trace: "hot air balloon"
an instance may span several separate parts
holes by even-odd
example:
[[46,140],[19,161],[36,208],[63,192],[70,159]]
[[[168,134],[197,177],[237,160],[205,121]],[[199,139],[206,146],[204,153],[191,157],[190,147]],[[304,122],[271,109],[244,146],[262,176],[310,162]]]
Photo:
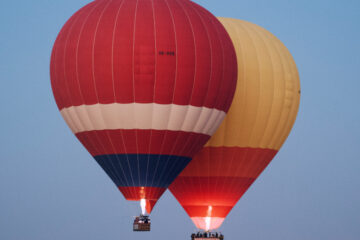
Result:
[[232,100],[236,83],[237,70],[236,55],[230,38],[221,23],[209,12],[191,1],[177,0],[97,0],[88,4],[73,15],[65,24],[59,34],[54,45],[51,58],[51,83],[55,99],[61,114],[70,128],[79,140],[109,176],[127,200],[140,201],[144,212],[150,213],[154,205],[169,185],[190,161],[193,155],[201,149],[223,120]]
[[197,228],[207,231],[219,228],[230,211],[246,191],[271,161],[284,143],[294,123],[298,110],[300,98],[300,86],[298,73],[294,60],[285,46],[273,35],[263,28],[249,22],[227,18],[219,18],[231,37],[235,47],[238,63],[238,82],[233,102],[228,113],[220,127],[214,135],[172,184],[169,189],[191,218]]

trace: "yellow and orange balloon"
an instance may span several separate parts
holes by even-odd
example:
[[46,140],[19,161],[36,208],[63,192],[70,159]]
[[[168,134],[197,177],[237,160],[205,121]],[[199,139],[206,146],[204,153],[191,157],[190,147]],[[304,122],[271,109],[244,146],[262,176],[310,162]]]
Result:
[[274,157],[281,147],[289,134],[296,119],[300,100],[300,85],[298,72],[294,61],[290,53],[280,40],[263,28],[245,21],[228,18],[219,18],[232,39],[237,54],[238,74],[237,86],[234,99],[227,116],[222,124],[215,134],[178,177],[170,187],[172,193],[183,207],[198,228],[208,231],[220,227],[225,218],[237,202],[266,167]]

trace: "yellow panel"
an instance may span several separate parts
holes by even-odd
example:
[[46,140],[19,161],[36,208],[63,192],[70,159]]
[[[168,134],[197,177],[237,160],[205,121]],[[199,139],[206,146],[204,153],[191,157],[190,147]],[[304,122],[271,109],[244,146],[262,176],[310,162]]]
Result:
[[266,30],[254,24],[241,20],[226,18],[219,18],[231,37],[237,54],[238,66],[238,82],[237,87],[232,105],[224,121],[213,137],[209,141],[206,146],[216,146],[264,148],[279,150],[281,146],[289,134],[292,127],[295,121],[298,110],[300,98],[300,84],[297,69],[294,61],[291,55],[285,46],[276,37]]

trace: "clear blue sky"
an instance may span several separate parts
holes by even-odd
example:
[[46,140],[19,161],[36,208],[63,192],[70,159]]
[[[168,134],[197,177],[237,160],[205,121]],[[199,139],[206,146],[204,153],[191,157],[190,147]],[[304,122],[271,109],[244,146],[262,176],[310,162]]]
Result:
[[[360,1],[310,0],[295,1],[284,0],[202,0],[196,2],[207,8],[216,15],[244,19],[263,26],[282,40],[294,56],[301,76],[302,96],[299,114],[292,133],[278,155],[229,215],[221,230],[226,234],[226,239],[267,240],[289,239],[294,240],[356,240],[360,239],[360,90],[360,43]],[[188,239],[194,226],[175,199],[167,192],[159,202],[153,214],[153,230],[150,234],[131,233],[131,216],[138,212],[138,206],[126,202],[110,180],[75,138],[59,114],[52,95],[49,77],[49,62],[52,45],[61,27],[72,14],[90,0],[63,0],[59,1],[39,0],[20,0],[16,1],[2,1],[0,7],[0,101],[1,105],[0,164],[0,240],[62,240],[145,239],[168,239],[179,240]]]

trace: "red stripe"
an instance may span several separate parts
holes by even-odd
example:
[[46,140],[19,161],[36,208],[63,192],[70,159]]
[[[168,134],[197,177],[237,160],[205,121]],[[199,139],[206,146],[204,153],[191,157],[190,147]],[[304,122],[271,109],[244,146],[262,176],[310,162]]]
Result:
[[211,217],[226,217],[233,207],[277,153],[277,150],[233,147],[205,147],[194,158],[179,176],[175,180],[172,184],[169,189],[186,211],[190,217],[207,217],[209,206],[212,206],[212,210]]
[[178,131],[158,130],[141,130],[108,130],[90,131],[78,133],[76,135],[79,140],[90,153],[93,156],[113,154],[152,154],[171,155],[188,157],[192,157],[195,153],[199,151],[209,138],[208,135]]
[[[173,1],[168,1],[173,19],[175,27],[176,41],[176,46],[177,72],[175,84],[173,92],[174,92],[174,103],[177,103],[181,105],[188,105],[191,98],[191,94],[193,90],[193,86],[195,75],[195,61],[196,47],[194,41],[193,32],[191,26],[191,20],[188,19],[185,13],[183,8],[177,2]],[[189,10],[188,8],[185,10]]]
[[123,194],[126,199],[129,200],[137,201],[143,199],[151,200],[155,200],[159,199],[166,189],[167,188],[149,187],[119,187],[119,189]]
[[[248,188],[254,182],[255,178],[231,177],[184,177],[178,176],[171,186],[171,191],[176,192],[176,196],[180,198],[183,205],[192,205],[215,206],[220,205],[229,206],[233,206],[237,200]],[[214,189],[215,191],[211,191]],[[199,194],[192,194],[197,193]]]
[[[186,205],[182,206],[189,216],[190,217],[208,217],[208,211],[209,207],[207,206],[203,206],[199,205],[193,206],[189,205]],[[214,217],[225,218],[229,213],[232,209],[234,205],[232,206],[213,206],[212,209],[211,216]]]
[[149,1],[115,0],[113,1],[97,1],[77,12],[71,20],[64,26],[55,43],[51,61],[51,75],[54,94],[59,108],[82,105],[89,105],[97,103],[152,103],[203,106],[226,111],[230,105],[229,99],[235,91],[237,66],[234,49],[231,41],[225,30],[217,19],[207,11],[190,1],[154,1],[154,5]]
[[156,56],[155,47],[155,43],[154,14],[152,10],[152,1],[139,1],[139,3],[136,12],[136,19],[134,31],[135,31],[134,36],[134,67],[133,65],[134,79],[135,102],[143,103],[152,102],[154,97],[155,71]]
[[[154,102],[159,103],[164,102],[171,103],[173,100],[173,95],[176,77],[176,71],[177,67],[176,62],[176,58],[170,55],[167,55],[167,52],[175,52],[176,48],[176,38],[175,33],[174,26],[168,6],[159,1],[152,1],[154,2],[156,30],[156,77],[154,97]],[[161,51],[164,54],[159,55]],[[165,31],[162,29],[168,29]]]
[[266,167],[276,154],[278,150],[255,148],[229,147],[204,147],[194,158],[180,175],[183,176],[217,176],[240,177],[257,177],[260,172]]
[[72,98],[73,98],[70,94],[68,85],[66,80],[68,76],[65,66],[66,64],[65,58],[66,50],[68,47],[69,37],[74,26],[83,18],[88,15],[88,12],[92,10],[98,4],[94,2],[87,5],[83,8],[79,10],[77,14],[73,15],[67,22],[62,29],[58,36],[54,45],[52,54],[51,63],[51,80],[53,92],[57,103],[59,107],[64,106],[68,106],[72,105]]
[[114,75],[114,89],[116,98],[116,102],[121,103],[127,103],[134,99],[133,84],[133,71],[132,67],[133,57],[132,50],[133,52],[133,30],[135,18],[134,12],[135,14],[136,1],[125,1],[121,8],[118,16],[114,39],[113,65]]
[[146,199],[146,209],[149,214],[152,210],[155,205],[166,189],[167,188],[147,187],[119,187],[119,189],[126,199],[132,201],[139,201],[142,199]]
[[[105,9],[106,5],[104,2],[99,2],[97,6],[89,12],[77,22],[77,29],[82,29],[82,32],[78,31],[74,32],[74,38],[76,35],[76,41],[74,41],[75,46],[69,47],[67,49],[67,53],[65,69],[71,68],[75,63],[77,66],[77,70],[76,75],[69,73],[64,81],[68,82],[70,94],[72,98],[77,98],[76,103],[80,105],[85,103],[89,105],[94,104],[98,102],[97,89],[96,91],[95,81],[97,81],[96,75],[94,76],[93,71],[96,71],[93,67],[93,49],[95,42],[96,27],[100,19],[102,11]],[[71,60],[77,60],[74,64]],[[74,81],[70,81],[67,79],[74,79]],[[104,73],[104,79],[106,79],[106,75]],[[79,45],[77,46],[78,41]]]
[[169,188],[173,194],[189,215],[191,217],[206,217],[208,214],[208,209],[211,205],[213,209],[211,216],[214,217],[225,217],[254,181],[254,178],[232,177],[184,177],[178,176]]
[[152,210],[156,204],[158,200],[158,199],[156,200],[146,200],[146,210],[148,214],[149,212],[149,215],[152,211]]
[[111,103],[115,102],[115,97],[113,83],[113,66],[112,62],[113,46],[113,35],[115,24],[117,23],[116,19],[118,10],[121,6],[122,1],[103,1],[107,4],[104,7],[104,11],[99,20],[96,33],[94,45],[94,53],[93,57],[94,61],[94,68],[92,68],[94,72],[94,79],[97,95],[100,103],[105,104]]

